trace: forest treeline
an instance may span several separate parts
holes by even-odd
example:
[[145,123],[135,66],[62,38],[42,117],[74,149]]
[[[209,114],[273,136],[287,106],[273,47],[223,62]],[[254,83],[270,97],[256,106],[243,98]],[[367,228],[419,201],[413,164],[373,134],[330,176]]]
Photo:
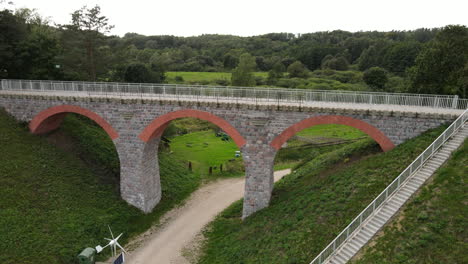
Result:
[[[165,36],[146,36],[135,33],[127,33],[123,37],[108,35],[113,26],[97,7],[76,10],[71,16],[69,25],[57,25],[40,16],[33,10],[24,8],[15,10],[3,9],[0,13],[0,78],[142,82],[165,82],[165,71],[216,72],[234,72],[230,83],[221,80],[219,84],[252,86],[257,85],[270,85],[286,87],[301,87],[308,78],[334,74],[342,84],[364,81],[371,90],[376,90],[444,94],[456,94],[465,98],[468,84],[468,27],[461,25],[451,25],[441,28],[383,32],[350,32],[339,30],[304,34],[276,33],[247,37],[228,35],[204,35],[191,37]],[[254,71],[270,72],[267,80],[257,80],[248,73]],[[393,80],[393,85],[387,84]]]

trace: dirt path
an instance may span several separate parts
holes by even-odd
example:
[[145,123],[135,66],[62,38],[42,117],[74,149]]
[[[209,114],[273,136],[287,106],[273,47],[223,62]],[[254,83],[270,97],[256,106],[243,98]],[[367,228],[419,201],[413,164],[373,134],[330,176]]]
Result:
[[[126,263],[137,264],[177,264],[190,263],[182,255],[181,251],[191,243],[206,224],[213,220],[215,216],[228,206],[243,197],[245,178],[235,178],[231,179],[220,180],[206,185],[194,192],[184,205],[169,212],[162,218],[163,225],[148,231],[136,239],[126,247],[130,250],[130,254],[126,256]],[[288,169],[275,172],[274,177],[276,181],[291,171]]]

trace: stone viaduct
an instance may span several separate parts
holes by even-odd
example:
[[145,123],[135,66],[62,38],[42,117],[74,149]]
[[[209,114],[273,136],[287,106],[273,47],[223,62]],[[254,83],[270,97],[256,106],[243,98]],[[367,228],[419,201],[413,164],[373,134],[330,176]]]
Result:
[[32,133],[41,134],[49,132],[57,128],[67,113],[76,113],[92,119],[104,129],[113,141],[119,156],[121,169],[120,185],[121,197],[130,204],[146,212],[150,212],[161,199],[161,191],[158,160],[158,148],[160,137],[168,123],[177,118],[190,117],[206,120],[218,126],[230,135],[241,151],[245,166],[246,179],[243,210],[244,218],[261,209],[268,206],[273,188],[273,165],[276,153],[287,140],[297,132],[308,127],[320,124],[341,124],[354,127],[366,133],[378,143],[383,151],[387,151],[406,140],[418,135],[426,130],[455,119],[459,113],[439,110],[421,112],[416,109],[411,110],[402,110],[395,106],[391,106],[386,109],[353,109],[353,107],[295,106],[284,104],[251,104],[239,102],[200,101],[155,97],[83,96],[73,93],[5,91],[0,89],[0,106],[19,120],[29,122],[29,127]]

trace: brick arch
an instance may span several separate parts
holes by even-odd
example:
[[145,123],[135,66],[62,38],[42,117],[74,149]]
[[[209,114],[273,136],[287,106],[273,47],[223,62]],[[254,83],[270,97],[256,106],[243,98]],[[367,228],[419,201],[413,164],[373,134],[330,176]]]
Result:
[[51,107],[41,112],[34,117],[29,124],[30,131],[35,134],[40,134],[49,132],[59,127],[63,119],[67,113],[76,113],[87,117],[91,119],[102,127],[107,133],[112,140],[118,138],[119,136],[115,129],[105,120],[97,114],[91,111],[81,107],[72,105],[61,105],[57,106]]
[[149,141],[153,138],[161,136],[170,121],[178,118],[182,118],[189,117],[196,118],[208,121],[218,126],[230,136],[239,148],[245,145],[246,141],[234,127],[225,120],[219,117],[208,112],[190,109],[186,109],[168,113],[157,118],[152,121],[142,132],[138,137],[145,142]]
[[279,150],[284,143],[295,134],[300,131],[304,129],[315,125],[326,124],[338,124],[350,126],[358,129],[365,133],[375,140],[379,144],[383,151],[388,151],[394,148],[395,146],[388,137],[375,127],[363,121],[349,117],[344,116],[332,115],[321,116],[313,117],[303,120],[293,125],[288,128],[275,138],[273,140],[270,144],[273,148]]

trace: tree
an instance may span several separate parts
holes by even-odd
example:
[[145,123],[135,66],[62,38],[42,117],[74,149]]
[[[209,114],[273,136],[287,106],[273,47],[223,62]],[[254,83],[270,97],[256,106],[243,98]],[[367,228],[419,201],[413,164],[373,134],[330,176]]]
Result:
[[143,64],[139,63],[134,63],[136,64],[132,64],[127,67],[124,75],[124,79],[126,82],[143,83],[147,83],[151,82],[151,76],[150,72],[147,67]]
[[22,46],[22,42],[27,38],[27,28],[24,19],[16,16],[9,10],[4,10],[0,11],[0,77],[5,78],[20,78],[21,70],[23,63],[18,56],[20,52],[18,48]]
[[328,55],[322,60],[322,64],[321,68],[324,69],[330,69],[343,71],[348,69],[349,64],[347,60],[342,56],[338,55],[336,56]]
[[421,44],[415,41],[410,42],[399,42],[394,44],[387,50],[383,59],[383,63],[386,69],[394,73],[401,75],[405,73],[406,69],[414,65],[415,60],[419,53]]
[[386,71],[383,69],[379,67],[372,67],[370,68],[364,72],[363,79],[368,86],[375,90],[383,90],[385,86],[385,85],[388,81],[388,77]]
[[232,85],[237,86],[255,86],[256,83],[255,80],[253,73],[256,68],[256,66],[255,57],[254,57],[247,53],[243,53],[240,57],[238,66],[235,68],[233,72],[231,77],[231,81]]
[[268,73],[267,83],[271,85],[277,84],[276,83],[279,78],[282,78],[284,73],[286,69],[284,65],[279,60],[278,62],[274,64],[272,68]]
[[94,81],[96,80],[96,62],[95,58],[99,48],[102,44],[104,36],[103,34],[110,32],[113,26],[108,24],[108,18],[101,15],[101,8],[97,5],[89,10],[86,6],[72,13],[72,18],[71,25],[66,25],[65,28],[72,30],[74,33],[79,35],[86,52],[86,67],[88,75],[88,79]]
[[289,77],[293,78],[296,77],[300,78],[304,78],[308,76],[308,70],[300,61],[296,61],[290,65],[289,66],[287,69],[288,74],[289,72]]
[[409,70],[410,80],[410,91],[418,93],[451,94],[456,94],[465,98],[468,94],[467,93],[468,84],[466,76],[468,66],[468,28],[464,26],[451,25],[445,27],[436,35],[435,39],[426,45],[416,59],[415,66]]
[[140,63],[132,63],[125,69],[123,81],[127,82],[142,83],[159,83],[163,82],[165,78],[164,71],[158,69],[156,65],[149,67],[147,65]]

